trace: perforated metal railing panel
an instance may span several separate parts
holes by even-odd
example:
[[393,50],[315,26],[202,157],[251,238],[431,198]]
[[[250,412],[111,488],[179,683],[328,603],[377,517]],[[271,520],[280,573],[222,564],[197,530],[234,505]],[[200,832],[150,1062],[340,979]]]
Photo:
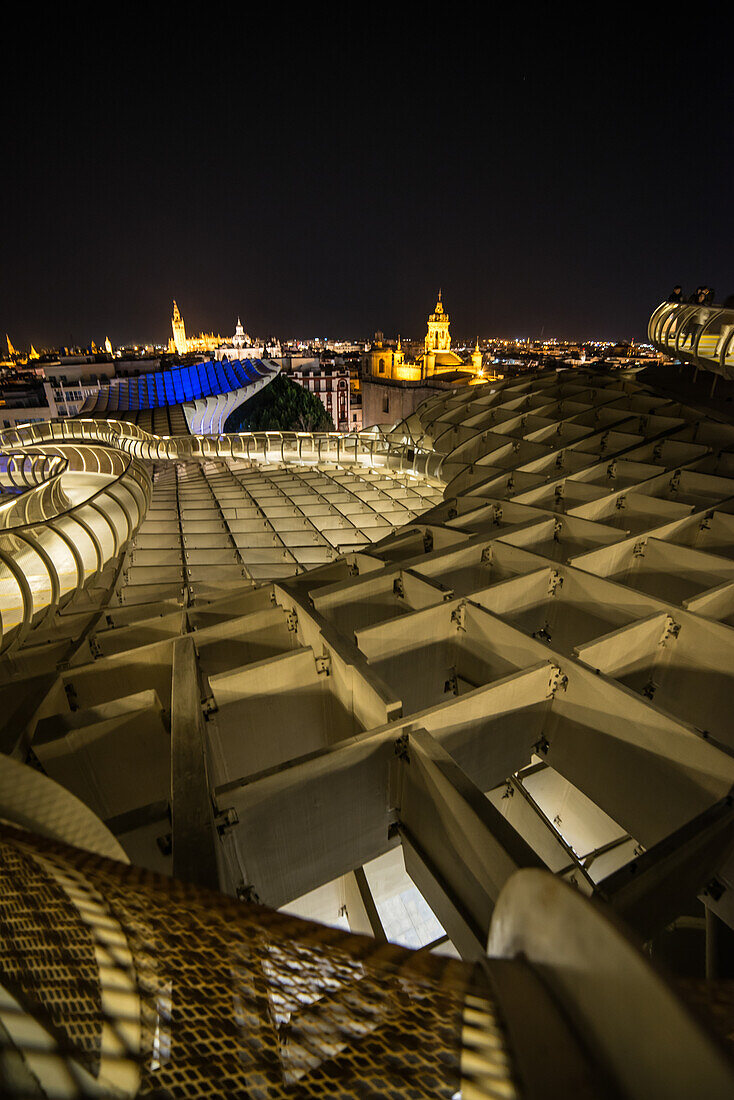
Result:
[[279,1097],[350,1098],[516,1097],[503,1027],[480,970],[458,961],[406,950],[223,897],[147,871],[108,860],[7,827],[0,827],[0,1081],[3,1096],[87,1095],[169,1097],[232,1096],[274,1100]]

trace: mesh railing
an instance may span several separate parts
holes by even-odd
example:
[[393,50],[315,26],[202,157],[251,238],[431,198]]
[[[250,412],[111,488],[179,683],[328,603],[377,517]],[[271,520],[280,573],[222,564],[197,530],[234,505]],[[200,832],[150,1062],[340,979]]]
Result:
[[303,463],[332,462],[380,467],[425,478],[438,485],[443,485],[441,473],[442,456],[429,449],[419,447],[412,442],[396,443],[371,432],[350,434],[274,431],[216,435],[154,436],[136,425],[125,421],[74,419],[27,425],[0,432],[0,447],[38,446],[56,442],[98,443],[117,448],[144,460],[177,460],[224,457],[260,462],[294,461]]
[[0,830],[0,1084],[4,1096],[99,1095],[165,1097],[238,1096],[263,1098],[432,1098],[517,1096],[503,1026],[481,970],[453,959],[410,951],[235,900],[4,826]]

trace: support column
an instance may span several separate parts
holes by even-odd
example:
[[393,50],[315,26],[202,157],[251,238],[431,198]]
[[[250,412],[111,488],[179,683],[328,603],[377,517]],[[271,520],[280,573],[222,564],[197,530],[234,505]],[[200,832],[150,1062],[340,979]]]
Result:
[[387,942],[387,938],[363,868],[358,866],[354,871],[345,877],[345,887],[346,903],[350,929],[354,932],[362,934],[373,935],[377,942]]
[[461,769],[453,758],[423,729],[406,735],[396,743],[394,789],[398,826],[403,846],[406,869],[463,957],[477,960],[485,955],[491,914],[503,885],[519,867],[543,867],[542,861]]
[[220,886],[217,859],[217,842],[208,776],[205,728],[201,705],[198,670],[193,638],[187,634],[176,640],[173,649],[171,726],[171,803],[173,876],[206,888],[218,890]]

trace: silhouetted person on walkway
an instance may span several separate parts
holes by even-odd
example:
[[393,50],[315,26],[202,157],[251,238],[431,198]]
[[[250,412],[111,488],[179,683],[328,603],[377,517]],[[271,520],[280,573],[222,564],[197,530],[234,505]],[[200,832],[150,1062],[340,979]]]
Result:
[[672,303],[679,303],[683,301],[682,292],[682,287],[677,284],[673,289],[668,298],[667,297],[667,302]]
[[[695,344],[701,333],[709,315],[707,309],[703,308],[696,311],[688,322],[686,329],[686,335],[690,335],[690,345],[689,350],[693,351]],[[690,300],[695,300],[695,303],[703,307],[705,306],[708,300],[709,295],[714,293],[708,286],[700,286]]]

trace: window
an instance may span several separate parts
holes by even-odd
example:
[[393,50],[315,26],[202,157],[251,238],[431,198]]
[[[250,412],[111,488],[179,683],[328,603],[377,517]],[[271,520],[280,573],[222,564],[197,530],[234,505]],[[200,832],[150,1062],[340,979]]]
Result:
[[384,375],[385,371],[385,361],[382,357],[379,361],[379,373]]
[[389,395],[385,394],[383,398],[382,408],[384,413],[389,413]]

